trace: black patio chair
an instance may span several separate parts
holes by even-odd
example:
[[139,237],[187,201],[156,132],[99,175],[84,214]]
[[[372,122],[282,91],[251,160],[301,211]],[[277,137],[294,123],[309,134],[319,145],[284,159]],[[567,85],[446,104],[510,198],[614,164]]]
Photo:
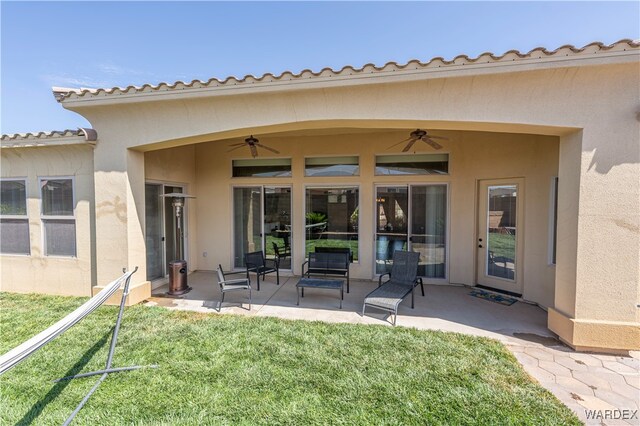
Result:
[[[363,317],[367,306],[373,307],[394,314],[393,325],[396,325],[398,306],[407,295],[411,292],[411,308],[414,309],[414,290],[416,285],[420,284],[422,288],[422,293],[424,297],[424,291],[422,279],[417,276],[418,266],[420,255],[418,252],[398,251],[393,252],[393,263],[391,272],[381,275],[379,279],[379,286],[365,297],[362,312]],[[383,283],[382,280],[385,275],[389,275],[389,279]]]
[[248,290],[249,294],[249,310],[251,310],[252,304],[250,278],[230,279],[226,279],[224,272],[220,264],[217,270],[218,282],[222,295],[221,301],[219,305],[218,311],[220,312],[222,305],[224,301],[224,297],[226,292],[242,290]]
[[273,247],[275,255],[278,260],[278,264],[281,260],[288,258],[286,257],[291,257],[291,252],[290,247],[289,247],[285,245],[284,247],[280,247],[275,243],[277,242],[272,242]]
[[249,273],[252,272],[256,273],[257,279],[257,291],[260,291],[260,275],[264,281],[266,274],[275,272],[277,279],[277,285],[279,285],[279,260],[277,257],[274,259],[266,259],[263,251],[254,251],[256,252],[251,252],[244,255],[247,277],[249,280]]

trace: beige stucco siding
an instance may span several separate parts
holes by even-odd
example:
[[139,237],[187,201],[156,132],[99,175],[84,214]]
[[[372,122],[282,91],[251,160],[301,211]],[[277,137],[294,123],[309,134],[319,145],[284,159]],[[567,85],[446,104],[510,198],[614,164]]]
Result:
[[[92,267],[94,261],[92,244],[94,232],[93,214],[94,210],[93,147],[87,144],[62,146],[19,148],[2,148],[1,153],[1,177],[6,178],[27,178],[27,209],[29,224],[31,256],[0,255],[0,266],[1,270],[0,291],[27,293],[33,292],[66,295],[87,296],[91,294],[91,286],[95,279]],[[41,215],[41,197],[39,183],[40,177],[63,177],[73,177],[74,181],[76,236],[77,257],[44,256],[43,233]]]

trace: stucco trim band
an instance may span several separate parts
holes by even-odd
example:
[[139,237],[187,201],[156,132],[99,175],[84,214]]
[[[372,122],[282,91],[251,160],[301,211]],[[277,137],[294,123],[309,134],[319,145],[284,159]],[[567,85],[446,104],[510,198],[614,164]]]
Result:
[[[151,285],[150,281],[145,281],[139,283],[131,284],[129,288],[129,293],[124,306],[131,306],[142,302],[151,297]],[[105,305],[120,305],[122,294],[122,288],[119,288],[105,303]],[[94,286],[92,289],[92,296],[93,296],[100,292],[105,286]]]
[[632,322],[623,322],[588,320],[581,320],[569,317],[550,307],[548,313],[548,328],[559,336],[562,341],[577,350],[599,350],[606,352],[613,350],[614,352],[640,350],[640,324]]

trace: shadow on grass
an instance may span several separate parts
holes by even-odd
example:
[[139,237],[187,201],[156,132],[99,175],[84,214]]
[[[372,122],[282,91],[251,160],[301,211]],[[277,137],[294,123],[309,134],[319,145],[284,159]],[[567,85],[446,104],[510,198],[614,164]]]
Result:
[[[55,384],[44,397],[34,404],[31,408],[15,425],[29,425],[37,418],[48,404],[60,395],[65,388],[73,381],[71,380],[65,380]],[[111,331],[107,332],[104,336],[85,352],[79,360],[61,377],[65,377],[80,374],[82,370],[97,352],[104,346],[111,335],[112,335],[112,328]],[[71,414],[71,411],[76,407],[70,407],[69,414]]]

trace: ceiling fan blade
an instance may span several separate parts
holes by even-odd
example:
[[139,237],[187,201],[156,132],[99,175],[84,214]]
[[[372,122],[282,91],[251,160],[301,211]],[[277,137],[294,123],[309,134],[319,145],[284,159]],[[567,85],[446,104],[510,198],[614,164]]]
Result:
[[227,150],[227,152],[231,152],[243,147],[245,145],[244,143],[231,149]]
[[426,137],[426,136],[422,138],[422,142],[423,141],[435,149],[438,150],[442,148],[442,146],[438,143],[434,141],[429,137]]
[[254,158],[258,156],[258,153],[255,145],[249,145],[251,152],[251,153],[253,157]]
[[272,148],[265,145],[260,144],[259,147],[263,148],[276,154],[280,154],[280,152]]
[[412,139],[412,137],[410,137],[406,139],[392,145],[387,148],[387,150],[391,149],[392,148],[408,141]]
[[406,152],[410,150],[410,149],[415,143],[418,139],[411,139],[410,141],[405,147],[402,151],[402,152]]
[[435,136],[429,135],[426,137],[433,139],[449,140],[449,138],[440,136]]
[[239,142],[241,143],[237,143],[228,145],[230,147],[241,146],[247,144],[244,142]]

